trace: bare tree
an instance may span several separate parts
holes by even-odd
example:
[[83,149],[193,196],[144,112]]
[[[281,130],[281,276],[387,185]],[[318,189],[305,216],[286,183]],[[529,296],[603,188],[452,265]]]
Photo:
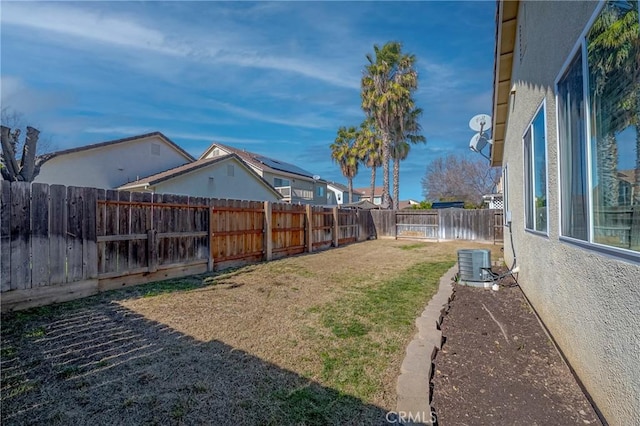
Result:
[[441,157],[434,160],[428,165],[425,175],[421,181],[423,194],[426,200],[433,201],[464,201],[471,204],[478,205],[482,204],[482,196],[492,192],[500,177],[500,169],[490,167],[484,159],[473,160],[451,154],[446,157]]
[[22,114],[6,107],[2,108],[1,143],[2,150],[0,156],[0,174],[4,180],[15,181],[22,181],[31,182],[39,173],[41,164],[44,160],[44,157],[40,158],[36,156],[40,131],[30,126],[26,126],[26,138],[20,139],[22,123]]

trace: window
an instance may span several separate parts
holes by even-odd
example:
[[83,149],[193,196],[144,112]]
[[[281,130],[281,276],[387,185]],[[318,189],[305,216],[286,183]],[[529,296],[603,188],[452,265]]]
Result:
[[638,71],[640,67],[638,20],[638,1],[608,1],[602,7],[581,43],[580,47],[557,83],[559,140],[560,146],[561,235],[601,245],[640,252],[640,229],[638,217],[640,213],[640,148],[636,145],[640,124],[640,79]]
[[324,187],[322,186],[318,186],[317,189],[317,196],[320,197],[324,197]]
[[531,124],[528,128],[523,138],[524,148],[524,174],[525,196],[525,220],[526,228],[532,230],[547,233],[547,201],[546,178],[546,140],[545,109],[543,105],[536,114]]
[[155,143],[152,143],[151,146],[151,154],[154,155],[160,155],[160,145]]
[[274,187],[281,187],[290,186],[290,181],[286,179],[278,178],[274,178]]
[[234,176],[234,165],[228,164],[227,167],[227,176],[232,177]]

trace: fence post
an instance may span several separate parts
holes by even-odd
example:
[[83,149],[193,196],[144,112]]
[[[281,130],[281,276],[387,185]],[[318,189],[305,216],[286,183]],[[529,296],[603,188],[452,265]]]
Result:
[[265,226],[264,228],[265,248],[265,260],[269,261],[272,260],[273,243],[272,238],[272,204],[268,201],[264,201],[264,213],[265,217],[264,222]]
[[337,206],[333,208],[333,245],[334,247],[338,247],[339,239],[339,209]]
[[306,234],[307,252],[311,253],[313,250],[313,213],[311,204],[306,204]]

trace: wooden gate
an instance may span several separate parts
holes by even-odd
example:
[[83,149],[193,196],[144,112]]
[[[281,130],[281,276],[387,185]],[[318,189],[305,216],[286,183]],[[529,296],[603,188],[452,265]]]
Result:
[[303,253],[305,250],[305,236],[306,230],[305,223],[306,209],[304,205],[298,205],[279,203],[272,206],[272,226],[271,230],[272,236],[272,248],[273,258],[278,258]]
[[211,235],[210,240],[211,254],[216,270],[236,264],[262,260],[264,255],[264,205],[260,202],[231,200],[213,200],[213,205],[211,209]]

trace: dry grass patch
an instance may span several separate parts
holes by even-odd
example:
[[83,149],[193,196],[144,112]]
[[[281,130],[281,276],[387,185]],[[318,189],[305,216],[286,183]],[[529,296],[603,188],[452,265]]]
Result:
[[415,332],[413,321],[434,292],[440,276],[454,263],[457,248],[495,247],[470,243],[422,243],[388,240],[376,240],[318,253],[245,267],[217,274],[152,284],[68,304],[5,316],[2,325],[2,388],[3,422],[44,421],[51,423],[168,423],[301,424],[384,424],[384,413],[395,408],[395,383],[406,346]]

